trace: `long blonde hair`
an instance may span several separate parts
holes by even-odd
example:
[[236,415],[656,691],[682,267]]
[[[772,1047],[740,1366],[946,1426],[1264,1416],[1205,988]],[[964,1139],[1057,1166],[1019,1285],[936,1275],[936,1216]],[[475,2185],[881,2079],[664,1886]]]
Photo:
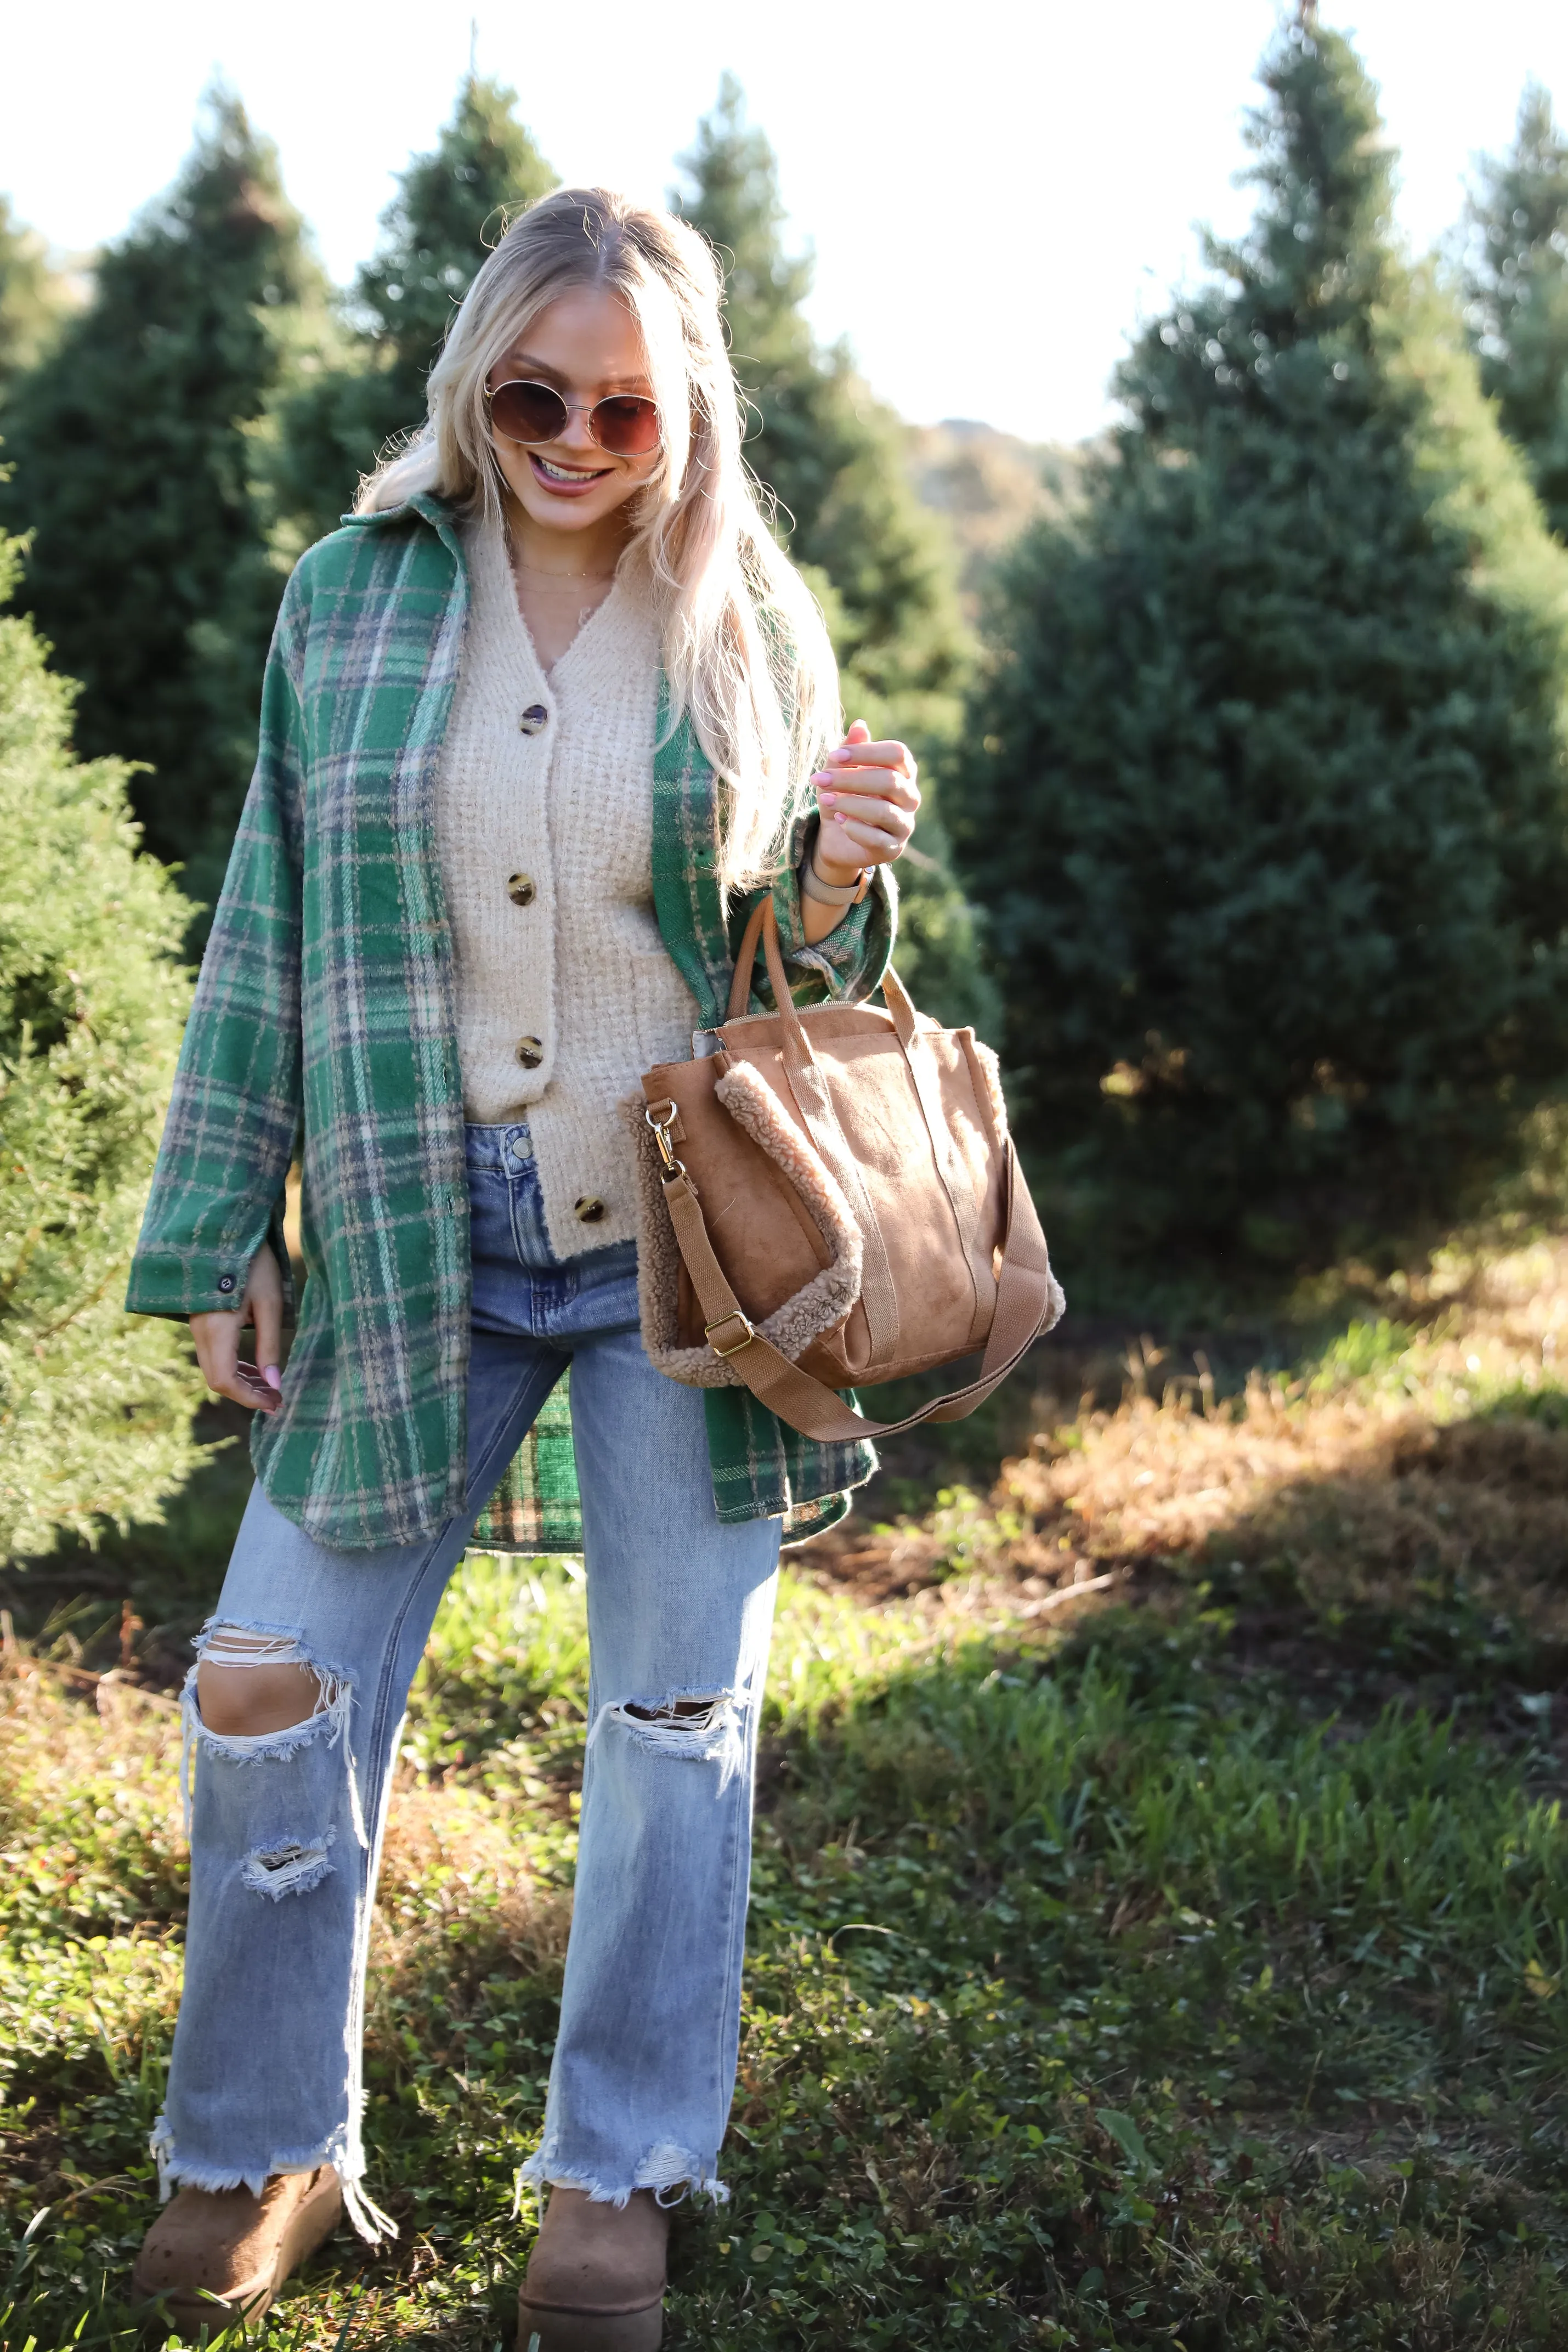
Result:
[[381,511],[431,491],[498,523],[503,510],[485,402],[486,377],[540,310],[570,288],[604,287],[624,301],[641,328],[664,436],[660,462],[633,503],[633,530],[622,562],[643,566],[657,615],[670,697],[668,731],[689,711],[702,747],[724,782],[717,869],[723,889],[738,889],[778,870],[811,771],[841,730],[837,671],[821,612],[806,583],[775,542],[742,452],[742,406],[720,324],[721,278],[711,247],[678,217],[599,188],[557,190],[519,216],[484,262],[455,319],[429,382],[427,423],[361,485],[357,511]]

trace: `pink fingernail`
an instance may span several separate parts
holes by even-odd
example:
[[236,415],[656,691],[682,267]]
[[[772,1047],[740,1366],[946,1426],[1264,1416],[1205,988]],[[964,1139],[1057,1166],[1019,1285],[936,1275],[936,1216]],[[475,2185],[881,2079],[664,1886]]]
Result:
[[831,808],[836,804],[838,796],[835,793],[821,789],[818,795],[821,805]]
[[263,1376],[267,1384],[275,1390],[281,1391],[281,1378],[279,1369],[274,1365],[269,1365],[264,1368]]

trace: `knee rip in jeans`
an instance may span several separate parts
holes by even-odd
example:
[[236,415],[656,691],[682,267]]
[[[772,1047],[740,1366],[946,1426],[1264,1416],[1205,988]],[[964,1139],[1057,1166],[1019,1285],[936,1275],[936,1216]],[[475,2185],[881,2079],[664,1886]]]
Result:
[[[311,1657],[297,1632],[210,1620],[196,1640],[197,1660],[188,1674],[182,1696],[183,1731],[182,1789],[188,1832],[191,1814],[191,1769],[197,1746],[234,1763],[249,1764],[283,1760],[313,1741],[323,1739],[329,1748],[342,1747],[356,1835],[362,1845],[368,1843],[348,1738],[352,1706],[352,1687],[346,1675]],[[314,1685],[314,1704],[298,1719],[261,1732],[243,1733],[211,1728],[201,1717],[199,1676],[204,1666],[245,1670],[282,1666],[302,1669],[301,1683]],[[247,1855],[242,1872],[246,1885],[276,1896],[288,1891],[306,1892],[333,1869],[324,1852],[332,1838],[329,1831],[325,1839],[295,1847],[291,1842]]]
[[304,1895],[315,1887],[336,1868],[329,1853],[336,1833],[330,1825],[322,1835],[306,1841],[287,1839],[270,1846],[256,1848],[246,1854],[241,1867],[242,1882],[250,1889],[277,1902],[287,1894]]
[[672,1695],[662,1699],[609,1701],[600,1706],[590,1733],[588,1748],[592,1748],[608,1721],[623,1729],[634,1744],[653,1753],[673,1758],[716,1764],[719,1768],[719,1794],[741,1768],[744,1752],[744,1716],[747,1696],[727,1690],[717,1693]]

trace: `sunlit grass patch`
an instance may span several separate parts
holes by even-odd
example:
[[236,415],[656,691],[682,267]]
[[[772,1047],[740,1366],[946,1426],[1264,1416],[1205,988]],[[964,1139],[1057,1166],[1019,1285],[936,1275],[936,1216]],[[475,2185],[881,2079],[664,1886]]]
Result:
[[1385,1286],[1402,1314],[1354,1318],[1293,1373],[1255,1374],[1238,1395],[1218,1398],[1206,1375],[1173,1378],[1164,1355],[1134,1356],[1124,1401],[1040,1432],[1025,1455],[1006,1467],[989,1508],[993,1532],[968,1539],[994,1575],[1051,1577],[1053,1561],[1130,1573],[1181,1564],[1189,1570],[1253,1578],[1253,1591],[1308,1599],[1314,1610],[1396,1608],[1457,1598],[1479,1631],[1489,1612],[1524,1622],[1539,1639],[1568,1643],[1568,1391],[1559,1375],[1559,1340],[1568,1361],[1568,1244],[1536,1240],[1496,1256],[1438,1252],[1425,1277]]

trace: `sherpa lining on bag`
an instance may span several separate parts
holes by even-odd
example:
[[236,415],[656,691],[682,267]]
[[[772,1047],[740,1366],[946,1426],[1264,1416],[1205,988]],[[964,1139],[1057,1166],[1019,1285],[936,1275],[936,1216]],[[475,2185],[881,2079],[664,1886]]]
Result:
[[[862,1255],[862,1236],[838,1182],[806,1139],[780,1110],[765,1081],[744,1061],[737,1060],[716,1084],[716,1095],[730,1116],[779,1167],[832,1255],[828,1265],[757,1326],[758,1333],[789,1360],[796,1360],[812,1340],[841,1325],[861,1295]],[[678,1336],[680,1253],[662,1190],[660,1158],[639,1097],[622,1107],[634,1139],[638,1182],[639,1232],[638,1275],[642,1337],[650,1360],[665,1375],[695,1387],[744,1386],[734,1368],[706,1345],[683,1346]]]

